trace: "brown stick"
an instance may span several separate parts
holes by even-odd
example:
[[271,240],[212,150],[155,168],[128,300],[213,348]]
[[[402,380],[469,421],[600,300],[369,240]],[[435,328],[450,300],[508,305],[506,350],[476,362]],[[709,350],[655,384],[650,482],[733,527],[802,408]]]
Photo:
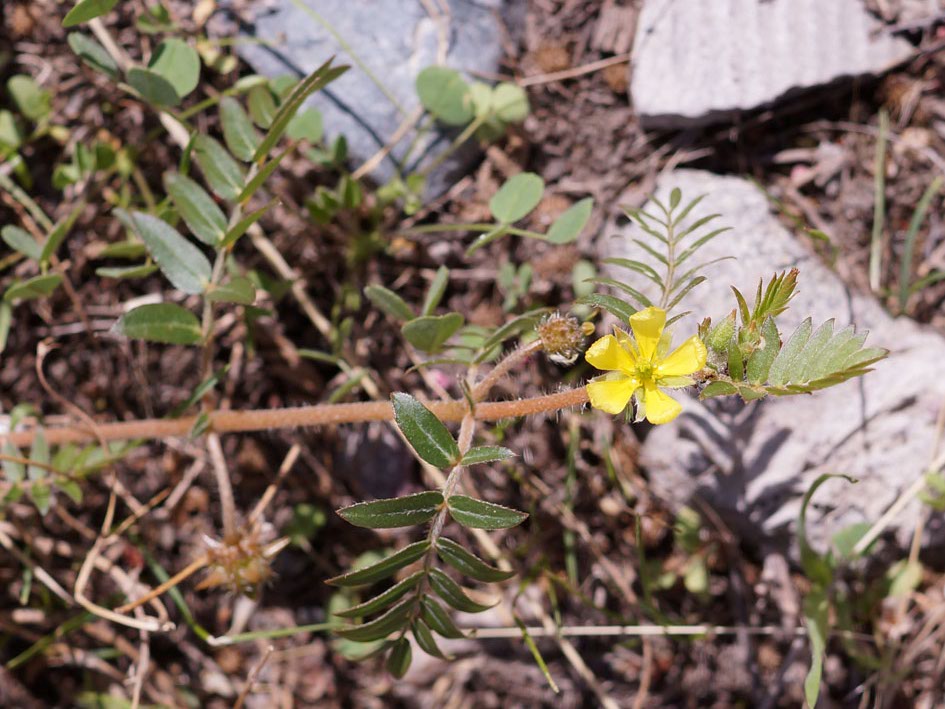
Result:
[[[210,413],[210,430],[217,433],[244,432],[311,426],[317,426],[393,420],[393,411],[390,403],[382,401],[308,406],[293,408],[235,411],[215,411]],[[139,439],[158,439],[187,436],[196,421],[196,415],[174,419],[150,419],[99,424],[94,431],[78,426],[70,426],[44,429],[44,435],[49,444],[79,443]],[[482,421],[491,421],[555,411],[585,404],[588,399],[584,386],[552,394],[525,399],[477,404],[475,418]],[[466,402],[461,400],[426,403],[428,407],[444,422],[461,422],[466,412]],[[16,447],[31,446],[36,429],[11,433],[5,438]]]

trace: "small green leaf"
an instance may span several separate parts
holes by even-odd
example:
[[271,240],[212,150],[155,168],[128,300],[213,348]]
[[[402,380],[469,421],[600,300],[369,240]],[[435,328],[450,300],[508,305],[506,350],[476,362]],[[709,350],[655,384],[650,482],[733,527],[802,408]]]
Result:
[[39,121],[49,114],[51,105],[51,94],[40,86],[31,76],[19,74],[11,77],[7,82],[7,89],[13,101],[23,116],[35,122]]
[[119,280],[128,279],[137,279],[144,278],[153,274],[158,270],[157,264],[140,264],[136,265],[123,267],[101,267],[96,269],[95,274],[101,277]]
[[234,156],[243,161],[250,161],[260,141],[260,137],[238,100],[230,96],[226,96],[221,99],[219,107],[220,120],[222,125],[224,140],[228,149]]
[[26,469],[24,464],[12,459],[21,457],[21,453],[10,441],[5,441],[2,447],[2,453],[8,457],[0,462],[0,468],[3,471],[5,480],[10,483],[15,483],[23,480],[26,475]]
[[772,317],[767,317],[762,328],[762,340],[758,348],[751,355],[746,366],[747,380],[753,384],[763,384],[767,379],[771,366],[780,350],[781,345],[777,328]]
[[920,561],[911,561],[907,559],[901,559],[890,567],[886,575],[889,585],[887,597],[892,598],[910,595],[918,587],[922,580],[923,574],[923,568]]
[[379,611],[391,605],[412,589],[416,587],[426,574],[425,570],[418,570],[409,576],[372,599],[360,604],[335,613],[334,615],[345,618],[361,618]]
[[66,15],[62,22],[62,26],[66,28],[87,22],[111,11],[117,3],[117,0],[79,0],[72,9]]
[[819,698],[826,642],[829,631],[829,605],[825,590],[816,586],[804,600],[803,605],[804,615],[807,626],[811,650],[811,665],[804,682],[804,688],[805,698],[809,707],[815,707]]
[[442,265],[435,275],[427,292],[421,311],[421,316],[431,316],[441,301],[447,287],[449,280],[449,269]]
[[173,84],[160,74],[150,69],[141,67],[132,67],[127,74],[128,83],[149,103],[159,106],[175,106],[181,101]]
[[515,457],[515,453],[507,448],[499,446],[479,446],[471,449],[463,456],[461,464],[466,466],[503,460]]
[[517,85],[509,82],[501,82],[494,88],[492,98],[492,105],[495,115],[505,123],[519,123],[525,120],[530,111],[529,103],[526,91]]
[[[147,251],[145,246],[142,242],[135,240],[127,240],[107,245],[98,255],[99,258],[137,259],[146,255]],[[132,230],[134,228],[129,226]]]
[[503,529],[516,526],[525,520],[528,516],[527,514],[510,508],[461,495],[452,495],[447,502],[451,517],[463,526],[489,530]]
[[325,583],[335,586],[346,587],[353,587],[371,584],[394,575],[397,571],[422,558],[430,548],[429,540],[423,540],[409,545],[376,563],[361,569],[357,569],[329,579]]
[[193,144],[195,158],[213,192],[222,199],[231,201],[236,199],[243,189],[245,179],[242,168],[218,141],[204,134],[200,134],[195,137]]
[[848,559],[853,558],[853,553],[857,543],[870,531],[872,525],[867,522],[858,522],[842,528],[832,536],[832,544],[837,553],[838,558],[843,559]]
[[207,299],[213,302],[222,302],[233,303],[243,305],[252,305],[255,301],[256,295],[256,291],[252,282],[249,278],[238,276],[231,279],[225,283],[219,285],[207,292]]
[[364,288],[364,294],[374,306],[396,320],[404,321],[413,319],[415,314],[409,305],[398,295],[392,291],[380,285],[371,285]]
[[271,175],[290,151],[292,148],[287,148],[275,157],[269,160],[246,184],[240,192],[235,200],[244,205],[251,198],[259,188]]
[[423,352],[434,354],[439,352],[450,337],[458,331],[464,323],[463,316],[455,312],[437,316],[423,316],[410,320],[402,326],[401,331],[406,340],[412,345]]
[[474,111],[470,94],[470,88],[457,71],[445,67],[433,66],[421,70],[416,80],[416,91],[423,107],[444,124],[455,126],[465,125],[473,119]]
[[395,641],[386,662],[386,669],[392,676],[398,679],[402,678],[408,671],[412,660],[412,651],[410,642],[407,638],[401,637]]
[[776,386],[780,386],[786,383],[790,372],[797,370],[798,359],[810,338],[812,330],[812,321],[809,316],[798,327],[790,337],[788,341],[780,351],[772,364],[768,374],[769,384]]
[[456,626],[446,610],[435,600],[429,597],[421,597],[421,618],[431,629],[443,637],[450,639],[455,639],[464,638],[465,636]]
[[241,236],[280,200],[277,198],[273,198],[264,206],[252,212],[239,221],[233,227],[226,235],[221,243],[221,247],[227,248],[232,247]]
[[309,108],[300,111],[290,120],[286,130],[286,135],[293,140],[305,140],[314,144],[319,142],[323,135],[323,121],[321,112],[314,108]]
[[400,629],[405,625],[410,614],[414,607],[414,599],[408,598],[392,608],[379,618],[365,624],[341,628],[335,631],[338,635],[344,638],[360,642],[365,642],[381,639]]
[[119,68],[115,61],[101,45],[90,37],[79,32],[73,32],[68,35],[67,40],[70,47],[77,56],[90,67],[105,74],[114,80],[118,80],[120,76]]
[[630,317],[638,311],[633,305],[619,298],[605,294],[595,293],[581,298],[576,302],[579,304],[585,304],[604,309],[618,318],[621,323],[629,323]]
[[392,528],[416,525],[426,522],[434,517],[443,501],[443,495],[437,491],[426,491],[405,496],[358,503],[338,510],[338,514],[352,525],[369,528]]
[[271,91],[267,85],[261,85],[251,88],[248,94],[248,108],[253,121],[256,125],[263,129],[268,129],[271,125],[278,108]]
[[286,129],[289,122],[299,109],[307,97],[337,78],[347,71],[347,66],[331,67],[331,59],[301,81],[296,84],[292,91],[282,102],[267,134],[257,149],[253,157],[254,161],[261,162],[280,138]]
[[3,352],[6,346],[12,322],[12,307],[10,303],[5,301],[0,301],[0,352]]
[[495,218],[503,224],[510,224],[521,219],[531,212],[541,201],[544,190],[544,182],[538,175],[530,172],[524,172],[514,176],[507,181],[490,200],[489,204],[490,210]]
[[149,62],[148,68],[168,81],[174,89],[179,101],[191,93],[198,86],[200,74],[200,59],[196,50],[181,39],[171,37],[161,42],[154,51]]
[[[394,393],[392,398],[395,420],[397,425],[408,441],[422,459],[435,467],[444,469],[456,464],[461,457],[459,449],[453,437],[440,420],[417,399],[407,393]],[[442,495],[435,493],[439,496],[438,505],[442,502]]]
[[700,399],[704,399],[721,396],[726,396],[733,395],[738,393],[738,388],[734,385],[728,382],[720,381],[715,381],[710,383],[704,388],[700,394]]
[[489,565],[454,541],[441,537],[437,540],[436,549],[438,556],[445,562],[461,573],[474,579],[483,582],[492,583],[506,580],[514,576],[515,571],[504,571]]
[[447,660],[452,658],[443,653],[439,648],[429,626],[420,619],[418,619],[412,624],[411,629],[418,646],[427,654],[440,659]]
[[63,277],[59,274],[48,274],[33,277],[24,281],[14,283],[4,292],[3,300],[9,303],[19,300],[31,300],[45,297],[51,294],[61,284]]
[[429,580],[431,588],[441,599],[454,608],[463,612],[474,613],[484,612],[493,606],[478,603],[469,598],[460,586],[439,569],[434,568],[429,570]]
[[41,263],[47,263],[52,257],[61,245],[70,231],[75,222],[85,207],[84,202],[76,206],[71,212],[56,223],[51,230],[43,244],[39,259]]
[[204,292],[211,279],[212,267],[205,255],[195,246],[164,221],[154,216],[140,212],[127,213],[122,210],[116,210],[116,214],[126,225],[133,229],[146,245],[150,253],[172,285],[183,292],[190,294],[198,294]]
[[165,189],[171,197],[177,210],[193,234],[202,241],[211,246],[218,246],[224,237],[227,229],[227,221],[226,216],[210,195],[195,181],[179,173],[166,171],[163,178]]
[[0,232],[0,237],[11,248],[16,251],[35,261],[39,261],[42,247],[28,232],[21,228],[11,225],[6,225]]
[[577,202],[557,218],[550,228],[547,234],[547,241],[556,244],[567,244],[576,240],[587,223],[591,215],[594,203],[592,198],[586,198]]
[[131,338],[166,344],[195,345],[202,341],[202,333],[199,321],[194,314],[178,305],[170,303],[160,303],[140,306],[126,313],[119,321],[116,328],[119,333]]

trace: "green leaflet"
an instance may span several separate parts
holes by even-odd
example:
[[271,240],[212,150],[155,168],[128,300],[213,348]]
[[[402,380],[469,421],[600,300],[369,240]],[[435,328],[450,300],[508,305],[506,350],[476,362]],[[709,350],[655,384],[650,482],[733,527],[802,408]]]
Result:
[[365,568],[352,571],[327,580],[327,584],[336,586],[349,587],[371,584],[389,577],[399,570],[420,559],[428,550],[430,546],[429,541],[424,540],[409,545],[379,562]]
[[399,497],[359,503],[339,509],[338,514],[347,521],[356,526],[370,528],[392,528],[416,525],[429,521],[436,514],[443,502],[443,495],[437,491],[427,491]]
[[[447,468],[457,463],[461,456],[455,440],[439,419],[417,399],[405,393],[394,393],[392,399],[396,424],[421,458],[433,466],[440,468]],[[442,496],[436,493],[439,497],[438,503],[442,503]]]

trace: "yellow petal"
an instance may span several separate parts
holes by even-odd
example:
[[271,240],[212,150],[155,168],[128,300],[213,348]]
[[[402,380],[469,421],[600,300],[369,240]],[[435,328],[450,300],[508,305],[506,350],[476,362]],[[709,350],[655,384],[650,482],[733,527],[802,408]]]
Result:
[[682,406],[674,399],[663,392],[654,384],[646,381],[644,392],[644,401],[646,417],[651,424],[657,425],[667,423],[675,419],[682,410]]
[[684,376],[689,375],[704,368],[706,364],[707,348],[695,334],[684,342],[659,363],[658,376]]
[[586,361],[596,368],[607,371],[621,371],[629,374],[634,366],[634,360],[631,354],[623,347],[613,335],[608,335],[596,341],[587,351],[585,355]]
[[642,360],[651,361],[660,341],[666,321],[666,314],[663,309],[651,306],[630,316],[630,323]]
[[635,363],[638,357],[638,353],[636,345],[632,337],[625,331],[615,326],[614,329],[614,334],[620,345],[630,353]]
[[611,379],[601,378],[590,381],[586,386],[590,402],[593,407],[613,415],[621,413],[626,407],[635,390],[639,387],[639,383],[635,378],[622,376]]

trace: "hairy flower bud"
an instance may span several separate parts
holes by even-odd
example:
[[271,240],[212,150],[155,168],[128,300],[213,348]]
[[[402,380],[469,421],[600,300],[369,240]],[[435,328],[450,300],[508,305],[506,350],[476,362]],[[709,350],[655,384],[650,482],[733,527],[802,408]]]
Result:
[[537,331],[542,343],[543,348],[553,362],[563,364],[572,364],[584,349],[586,335],[585,330],[581,323],[574,317],[554,313],[544,318],[537,327]]

